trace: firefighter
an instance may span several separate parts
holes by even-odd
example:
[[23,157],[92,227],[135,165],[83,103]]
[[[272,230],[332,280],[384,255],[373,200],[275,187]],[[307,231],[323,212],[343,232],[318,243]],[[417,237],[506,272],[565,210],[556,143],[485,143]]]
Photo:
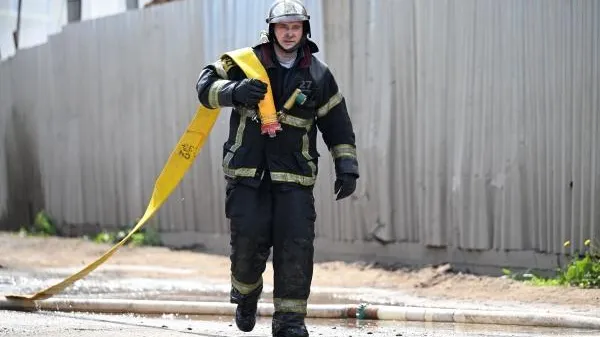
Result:
[[272,247],[274,278],[272,336],[301,337],[308,336],[305,319],[312,278],[316,213],[313,190],[318,171],[317,130],[319,130],[333,160],[335,172],[334,192],[338,201],[354,193],[359,174],[354,131],[343,96],[330,69],[314,55],[319,49],[310,38],[310,18],[303,4],[297,0],[276,0],[270,8],[267,19],[268,31],[263,32],[260,42],[251,48],[268,74],[276,110],[283,111],[283,106],[295,89],[301,89],[304,100],[278,115],[281,129],[274,137],[262,133],[257,105],[265,96],[267,84],[255,79],[248,79],[231,58],[223,57],[202,69],[196,87],[200,103],[210,108],[233,107],[229,122],[229,135],[223,147],[223,168],[226,181],[225,213],[230,222],[231,248],[231,302],[237,304],[235,320],[238,328],[246,332],[252,331],[255,325],[257,306],[263,287],[263,274]]

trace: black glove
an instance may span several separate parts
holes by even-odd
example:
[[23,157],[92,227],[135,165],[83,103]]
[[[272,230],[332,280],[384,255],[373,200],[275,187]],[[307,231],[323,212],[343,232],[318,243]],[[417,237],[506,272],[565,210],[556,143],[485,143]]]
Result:
[[337,177],[334,186],[334,193],[337,194],[336,200],[340,200],[349,196],[355,191],[356,187],[356,183],[357,177],[352,174],[342,174]]
[[267,85],[263,82],[257,79],[244,79],[236,84],[233,90],[232,97],[234,102],[242,105],[253,106],[257,105],[259,101],[263,99],[267,91]]

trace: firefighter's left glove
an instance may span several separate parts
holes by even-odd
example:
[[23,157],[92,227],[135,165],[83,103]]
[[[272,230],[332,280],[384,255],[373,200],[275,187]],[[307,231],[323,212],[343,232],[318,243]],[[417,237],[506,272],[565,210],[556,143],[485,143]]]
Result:
[[236,84],[233,90],[232,97],[235,104],[241,105],[252,106],[256,106],[264,97],[267,91],[267,84],[257,79],[244,79]]
[[337,194],[336,200],[344,199],[349,196],[354,192],[356,188],[356,184],[357,176],[353,174],[349,174],[345,173],[346,174],[340,174],[337,178],[334,185],[334,193]]

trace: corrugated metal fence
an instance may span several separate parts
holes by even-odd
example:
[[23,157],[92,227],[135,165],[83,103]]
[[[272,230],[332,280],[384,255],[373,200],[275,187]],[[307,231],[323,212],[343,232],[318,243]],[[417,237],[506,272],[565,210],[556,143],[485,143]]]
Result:
[[433,247],[453,246],[471,250],[515,250],[559,253],[564,251],[563,242],[572,239],[575,248],[582,248],[584,240],[600,235],[600,3],[596,1],[467,1],[326,1],[325,6],[327,54],[332,67],[341,76],[358,129],[357,135],[364,174],[357,201],[345,205],[342,218],[334,209],[325,213],[327,234],[334,240],[362,240],[370,228],[382,240],[392,242],[416,242]]
[[7,168],[6,162],[7,155],[6,151],[7,145],[6,140],[5,142],[9,116],[12,104],[10,73],[11,68],[0,64],[0,214],[5,214],[7,210],[8,198],[8,178],[6,170]]
[[[320,152],[324,154],[316,193],[318,205],[318,251],[324,256],[405,261],[553,267],[556,253],[564,252],[562,243],[569,238],[580,249],[584,239],[597,236],[600,224],[600,25],[600,4],[596,1],[479,1],[473,0],[321,1],[308,1],[315,36],[347,99],[356,129],[362,176],[355,197],[336,204],[332,192],[333,168],[321,141]],[[194,85],[199,69],[224,51],[250,44],[257,38],[269,2],[205,1],[180,2],[69,26],[42,46],[19,52],[16,57],[0,65],[0,137],[0,161],[0,206],[5,209],[5,227],[26,219],[43,206],[56,218],[68,224],[108,226],[131,222],[142,214],[158,173],[196,108]],[[221,157],[229,110],[225,109],[195,165],[156,217],[166,243],[177,246],[201,243],[211,249],[227,252],[227,224],[224,217]]]

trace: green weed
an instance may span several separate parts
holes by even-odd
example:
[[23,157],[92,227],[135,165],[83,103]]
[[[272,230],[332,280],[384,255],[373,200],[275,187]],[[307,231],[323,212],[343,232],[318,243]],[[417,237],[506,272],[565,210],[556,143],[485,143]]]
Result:
[[21,226],[20,231],[20,235],[43,236],[53,236],[57,234],[57,229],[55,223],[51,217],[44,211],[41,211],[37,213],[33,224]]
[[[583,252],[575,252],[568,264],[562,268],[557,268],[555,277],[543,277],[528,271],[524,273],[515,273],[507,269],[503,269],[503,274],[511,279],[538,286],[572,286],[586,289],[589,288],[600,288],[600,251],[595,243],[589,239],[584,242],[585,248]],[[570,247],[570,241],[566,241],[563,246]]]
[[[127,245],[138,246],[158,246],[162,245],[159,232],[151,225],[146,225],[132,235],[126,243]],[[123,240],[132,229],[135,224],[134,223],[121,227],[114,231],[103,231],[99,233],[94,237],[93,241],[99,243],[104,243],[115,244]]]
[[[42,236],[44,237],[60,235],[55,222],[49,214],[45,211],[41,211],[37,213],[33,224],[25,225],[21,226],[19,233],[24,236]],[[159,232],[150,224],[148,224],[137,232],[133,234],[126,244],[134,246],[158,246],[162,245]],[[99,243],[107,243],[114,244],[122,240],[130,231],[137,222],[120,227],[113,231],[103,231],[95,235],[92,241]]]

